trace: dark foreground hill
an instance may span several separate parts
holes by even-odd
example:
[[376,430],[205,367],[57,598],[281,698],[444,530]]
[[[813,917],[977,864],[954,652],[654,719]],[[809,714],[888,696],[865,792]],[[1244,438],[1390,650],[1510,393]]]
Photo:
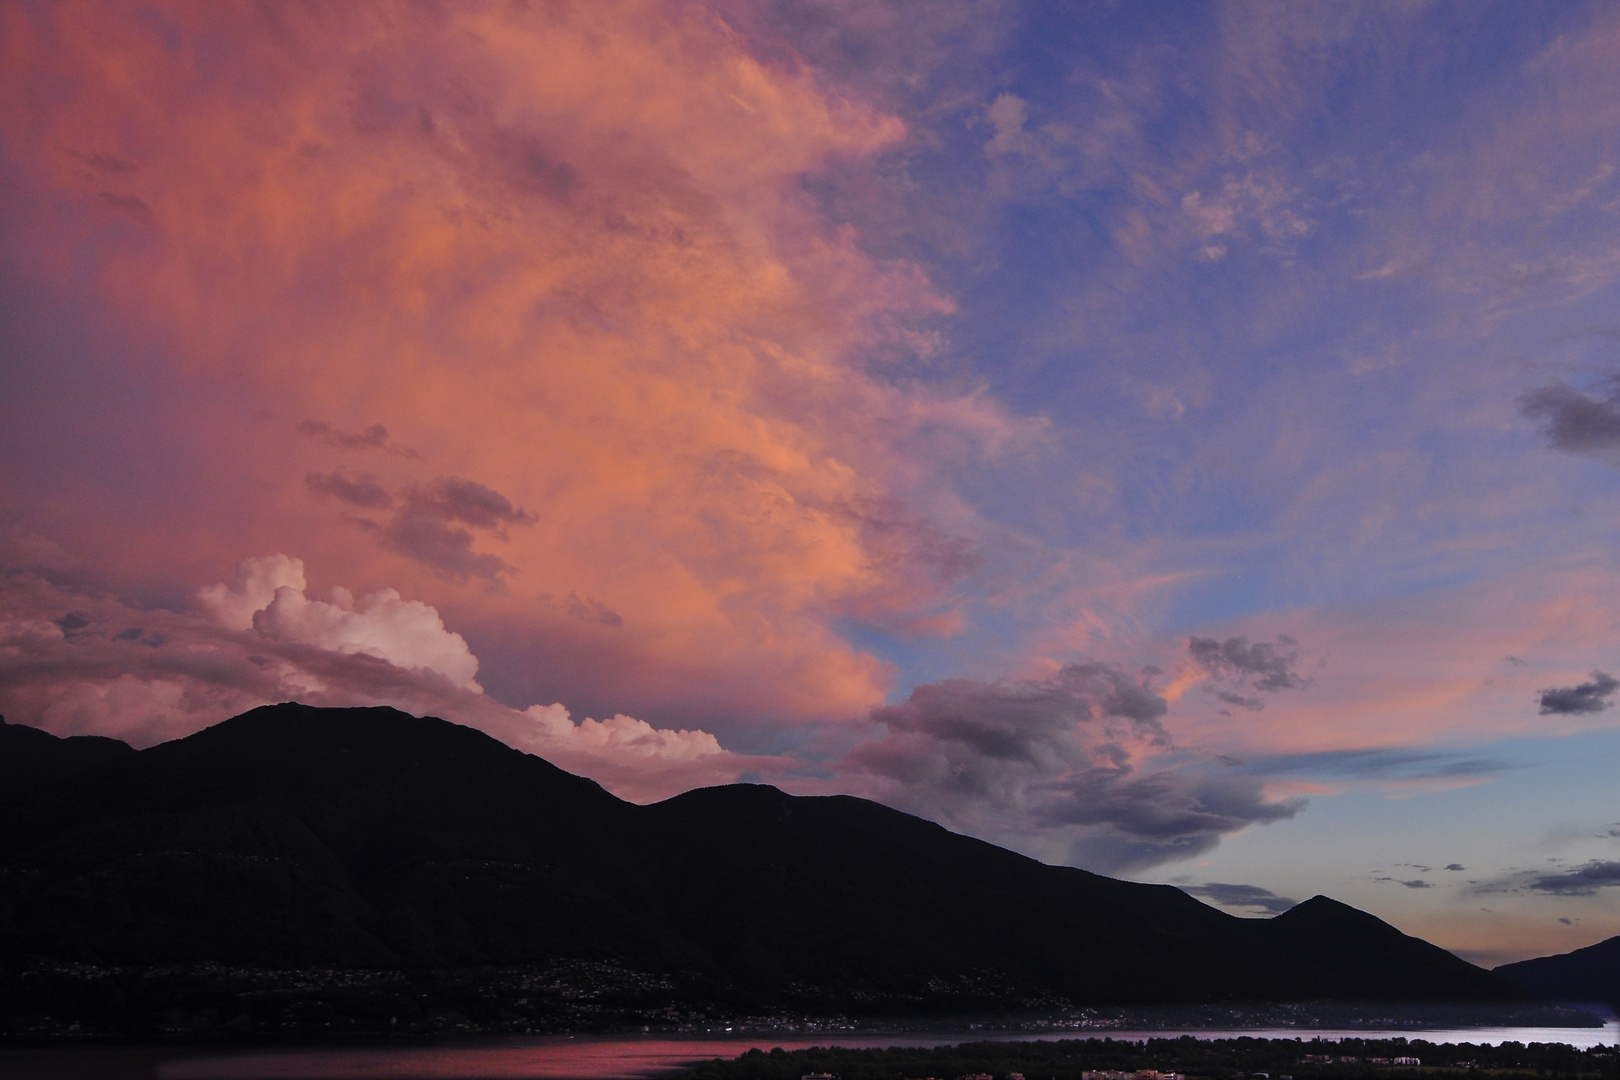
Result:
[[326,988],[329,1010],[399,1010],[460,975],[466,995],[578,1011],[590,999],[626,1002],[624,1017],[677,1017],[694,1002],[742,1011],[933,1013],[1132,1003],[1299,1001],[1511,1002],[1529,997],[1519,986],[1323,896],[1270,920],[1235,919],[1169,887],[1122,882],[1072,868],[1049,866],[868,801],[847,797],[799,798],[759,784],[696,790],[652,806],[638,806],[469,728],[382,708],[333,710],[287,705],[257,709],[185,739],[135,752],[107,740],[59,740],[7,724],[0,734],[0,962],[36,981],[10,1005],[41,1010],[47,984],[69,999],[94,982],[103,1010],[136,1009],[167,978],[186,999],[274,997],[288,980]]
[[1604,1005],[1616,1015],[1620,1015],[1620,935],[1594,945],[1563,954],[1532,959],[1498,967],[1493,970],[1546,1000]]

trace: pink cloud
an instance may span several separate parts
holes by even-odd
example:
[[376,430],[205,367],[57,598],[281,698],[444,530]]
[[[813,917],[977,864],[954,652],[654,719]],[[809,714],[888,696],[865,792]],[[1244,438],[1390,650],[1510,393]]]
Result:
[[[13,488],[44,532],[67,537],[92,578],[162,591],[221,576],[252,551],[297,550],[341,580],[421,598],[482,642],[483,682],[517,698],[529,688],[618,708],[839,719],[859,716],[884,697],[890,669],[836,632],[847,615],[927,633],[957,626],[941,553],[969,542],[979,523],[948,491],[949,462],[1014,451],[1040,434],[981,393],[899,388],[867,370],[884,350],[928,348],[931,321],[952,308],[912,262],[868,258],[853,230],[829,226],[803,187],[806,174],[881,153],[907,134],[896,118],[827,90],[810,69],[787,57],[762,61],[722,20],[691,5],[604,2],[549,15],[491,2],[443,9],[231,9],[179,0],[136,12],[70,3],[3,14],[3,151],[18,172],[17,211],[2,222],[9,275],[81,311],[84,351],[97,376],[141,386],[86,435],[132,472],[41,462]],[[429,497],[452,480],[500,499],[523,518],[463,520]],[[618,619],[580,620],[553,597],[589,597]],[[871,505],[899,507],[910,533],[870,528]],[[165,468],[142,448],[149,432],[168,448]]]

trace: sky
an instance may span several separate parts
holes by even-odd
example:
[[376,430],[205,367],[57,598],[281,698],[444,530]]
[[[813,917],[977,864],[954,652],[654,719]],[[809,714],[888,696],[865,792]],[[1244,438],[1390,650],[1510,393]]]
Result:
[[469,724],[644,803],[702,785],[742,781],[866,796],[1050,862],[1178,886],[1235,914],[1261,917],[1323,892],[1486,965],[1574,949],[1620,933],[1620,557],[1620,9],[1602,3],[1058,3],[957,0],[474,1],[355,4],[0,0],[0,711],[10,722],[152,746],[270,701],[388,705]]

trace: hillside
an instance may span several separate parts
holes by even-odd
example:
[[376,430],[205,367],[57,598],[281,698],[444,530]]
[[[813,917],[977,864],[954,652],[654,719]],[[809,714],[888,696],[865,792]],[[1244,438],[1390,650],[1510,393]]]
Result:
[[1601,1003],[1615,1014],[1620,1016],[1620,935],[1596,944],[1567,953],[1532,959],[1496,967],[1494,971],[1546,1000],[1588,1004]]
[[1273,920],[1236,919],[1170,887],[1122,882],[1072,868],[1049,866],[868,801],[847,797],[798,798],[761,785],[696,790],[652,806],[638,806],[471,729],[382,708],[334,710],[284,704],[255,710],[184,739],[136,752],[106,740],[59,740],[16,726],[0,727],[7,783],[0,800],[0,956],[11,970],[223,965],[256,971],[336,967],[401,973],[587,964],[633,988],[632,997],[718,1001],[736,1008],[890,1012],[998,1010],[1064,1005],[1317,1000],[1507,1002],[1529,997],[1520,987],[1346,906],[1318,897]]

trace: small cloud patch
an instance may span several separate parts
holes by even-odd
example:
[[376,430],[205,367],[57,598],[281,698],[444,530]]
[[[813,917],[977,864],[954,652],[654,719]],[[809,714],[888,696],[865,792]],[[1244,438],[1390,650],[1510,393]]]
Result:
[[388,429],[380,423],[373,424],[357,433],[345,432],[324,421],[304,420],[296,427],[300,434],[342,451],[351,452],[378,449],[403,457],[415,458],[419,455],[415,450],[392,441]]
[[1591,673],[1591,680],[1571,687],[1551,688],[1539,691],[1540,715],[1583,715],[1594,714],[1608,709],[1612,704],[1611,698],[1620,687],[1620,681],[1603,672],[1595,670]]
[[1519,400],[1520,414],[1538,423],[1552,448],[1567,453],[1607,456],[1620,447],[1620,376],[1611,375],[1609,393],[1600,396],[1584,393],[1562,382],[1525,393]]
[[1385,882],[1398,884],[1410,889],[1426,889],[1434,887],[1431,882],[1420,879],[1401,880],[1390,876],[1377,876],[1372,879],[1378,882]]

